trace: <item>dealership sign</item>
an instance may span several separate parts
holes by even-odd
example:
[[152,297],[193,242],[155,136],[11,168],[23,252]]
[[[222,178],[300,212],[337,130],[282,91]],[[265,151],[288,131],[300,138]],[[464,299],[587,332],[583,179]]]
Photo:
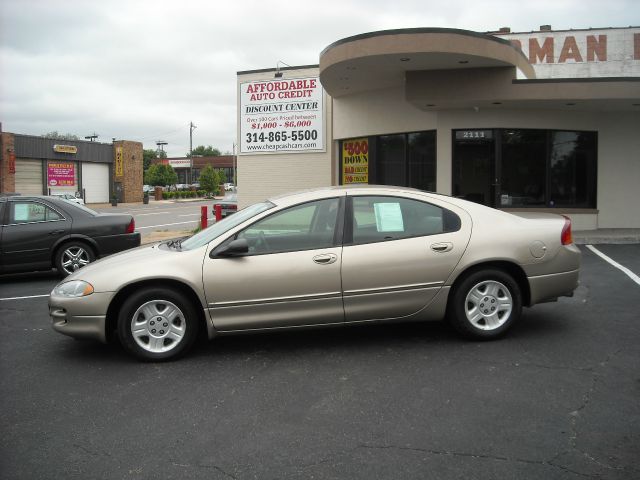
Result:
[[123,176],[124,169],[123,166],[123,149],[121,146],[117,147],[116,146],[115,159],[115,176]]
[[614,29],[599,29],[521,33],[506,33],[498,35],[522,50],[524,55],[532,65],[538,78],[581,78],[604,77],[640,77],[640,27]]
[[70,145],[62,145],[56,144],[53,146],[53,150],[58,153],[65,153],[76,154],[78,150],[76,146]]
[[75,164],[67,162],[58,162],[54,163],[48,163],[47,178],[47,182],[49,186],[75,186]]
[[359,138],[361,139],[344,140],[342,143],[342,184],[355,184],[360,183],[367,184],[369,181],[369,171],[368,138]]
[[240,153],[247,154],[273,153],[281,151],[294,152],[324,151],[324,119],[323,90],[318,77],[257,81],[240,84]]

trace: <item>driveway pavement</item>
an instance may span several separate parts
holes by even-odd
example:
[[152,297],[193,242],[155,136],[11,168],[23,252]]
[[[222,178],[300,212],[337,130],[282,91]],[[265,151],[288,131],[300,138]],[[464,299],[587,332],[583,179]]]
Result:
[[[51,331],[45,297],[11,300],[26,293],[46,294],[58,280],[53,274],[14,275],[0,280],[0,479],[78,478],[83,479],[274,479],[279,478],[354,479],[625,479],[640,478],[640,326],[637,311],[640,300],[640,284],[590,250],[583,247],[582,282],[574,297],[525,310],[521,323],[502,341],[466,342],[443,323],[390,325],[226,337],[198,345],[193,353],[179,361],[163,364],[141,364],[127,356],[119,347],[76,341]],[[614,245],[596,247],[637,275],[640,271],[640,245]]]

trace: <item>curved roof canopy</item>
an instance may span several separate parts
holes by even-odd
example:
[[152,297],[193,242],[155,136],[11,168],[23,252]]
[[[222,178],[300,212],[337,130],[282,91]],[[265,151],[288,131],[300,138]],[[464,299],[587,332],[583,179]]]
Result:
[[391,87],[404,85],[406,72],[413,71],[474,69],[492,67],[512,67],[514,72],[518,68],[527,79],[535,78],[535,72],[522,52],[506,40],[489,35],[465,30],[438,28],[417,28],[373,32],[346,38],[333,43],[323,50],[320,55],[320,81],[327,92],[334,97]]

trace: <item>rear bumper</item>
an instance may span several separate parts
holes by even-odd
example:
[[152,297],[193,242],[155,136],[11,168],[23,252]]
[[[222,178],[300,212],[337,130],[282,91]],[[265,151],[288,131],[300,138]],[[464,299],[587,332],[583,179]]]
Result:
[[141,235],[138,231],[130,234],[125,234],[97,237],[94,239],[98,245],[100,257],[137,247],[141,245]]
[[529,306],[551,300],[563,296],[572,296],[573,292],[577,287],[579,282],[579,269],[570,271],[546,275],[537,276],[528,278],[530,289],[530,302]]

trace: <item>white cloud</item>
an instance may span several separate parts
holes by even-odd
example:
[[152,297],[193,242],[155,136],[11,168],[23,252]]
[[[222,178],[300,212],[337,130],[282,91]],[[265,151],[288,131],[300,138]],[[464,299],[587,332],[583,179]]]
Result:
[[275,67],[278,59],[292,65],[316,64],[323,48],[344,37],[382,29],[422,27],[447,27],[486,31],[509,25],[513,31],[532,31],[542,24],[551,24],[554,28],[626,26],[632,18],[638,19],[639,8],[634,0],[601,2],[593,0],[515,2],[498,0],[470,1],[342,1],[306,2],[238,0],[230,3],[201,0],[166,1],[140,0],[85,1],[81,0],[0,0],[0,120],[5,131],[38,135],[53,130],[83,135],[97,131],[101,141],[109,141],[112,137],[143,141],[148,149],[155,146],[155,140],[166,140],[168,154],[180,156],[188,151],[190,120],[198,126],[194,133],[194,144],[210,145],[229,151],[236,135],[236,71]]

